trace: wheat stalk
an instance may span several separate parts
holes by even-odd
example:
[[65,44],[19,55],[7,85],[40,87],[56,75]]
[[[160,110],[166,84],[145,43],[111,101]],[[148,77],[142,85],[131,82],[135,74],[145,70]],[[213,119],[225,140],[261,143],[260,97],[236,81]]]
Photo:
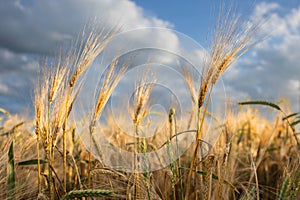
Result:
[[[68,63],[72,63],[74,69],[70,79],[69,80],[69,89],[67,93],[66,100],[64,105],[65,105],[67,111],[67,115],[71,112],[72,106],[75,98],[70,100],[70,96],[72,95],[74,88],[75,83],[77,82],[79,78],[87,69],[95,59],[103,50],[105,47],[112,39],[118,31],[115,27],[108,30],[104,27],[99,30],[96,29],[95,23],[93,28],[86,26],[82,34],[81,42],[79,46],[79,50],[74,49],[74,51],[69,53],[67,61]],[[66,129],[67,117],[63,120],[63,160],[64,188],[66,192],[66,167],[67,169],[66,160],[66,139],[67,141]],[[89,29],[89,33],[86,38],[85,29]],[[76,92],[74,93],[78,94],[80,89],[80,83]],[[74,55],[75,59],[71,57]]]
[[[148,111],[148,109],[147,104],[155,81],[152,76],[152,80],[149,80],[148,74],[149,72],[147,68],[144,72],[143,76],[134,84],[136,84],[134,93],[133,98],[133,107],[134,108],[130,109],[130,112],[134,127],[134,159],[133,163],[134,171],[138,168],[139,171],[140,169],[140,163],[137,155],[140,151],[140,142],[139,128],[140,124],[145,116],[147,115]],[[134,196],[138,196],[141,191],[140,192],[140,187],[136,185],[134,185]],[[134,175],[133,173],[134,179],[138,184],[140,182],[140,178],[138,173],[135,173]],[[142,149],[141,151],[143,151],[144,145],[142,145]],[[149,193],[149,187],[148,189],[147,187],[148,191]],[[149,194],[148,192],[148,196],[149,198]]]
[[[240,18],[232,13],[230,9],[224,13],[224,7],[222,7],[219,16],[212,39],[210,48],[209,57],[204,59],[203,75],[200,86],[199,90],[198,101],[198,110],[197,121],[198,125],[197,130],[197,134],[196,138],[197,140],[201,139],[202,129],[203,124],[205,117],[205,111],[207,110],[211,93],[213,88],[221,74],[234,62],[241,56],[251,48],[255,43],[250,43],[251,40],[257,32],[259,25],[251,25],[244,21]],[[185,200],[187,200],[189,195],[190,187],[190,183],[194,166],[196,161],[198,149],[200,148],[200,144],[201,143],[197,142],[190,167],[188,176],[188,180],[186,190]],[[204,102],[208,92],[208,100],[206,103],[203,116],[200,118],[200,110],[204,103]]]
[[[84,30],[80,42],[79,50],[76,45],[64,56],[61,51],[56,63],[45,62],[42,68],[42,72],[35,90],[35,104],[36,118],[35,116],[36,126],[37,142],[38,144],[41,135],[43,142],[49,167],[48,172],[48,180],[50,189],[51,199],[54,199],[54,190],[52,180],[52,173],[49,165],[54,165],[54,153],[53,148],[56,144],[56,137],[61,128],[63,129],[63,188],[66,193],[66,170],[67,166],[66,161],[66,139],[66,125],[68,117],[72,109],[74,101],[79,93],[81,87],[80,81],[77,88],[74,88],[75,84],[84,73],[97,56],[102,52],[104,48],[116,33],[116,29],[112,28],[108,31],[104,28],[102,28],[99,33],[94,25],[85,39],[85,32]],[[38,172],[40,175],[40,164],[38,164]],[[40,178],[38,178],[38,183],[40,186]],[[38,161],[39,159],[39,150],[38,150]],[[85,27],[86,30],[91,27]],[[39,148],[37,144],[37,150]]]
[[123,75],[126,71],[130,63],[131,62],[125,62],[121,67],[119,70],[117,70],[118,60],[119,59],[115,58],[110,65],[107,72],[106,73],[98,95],[94,109],[92,118],[90,122],[89,128],[90,134],[90,147],[89,154],[88,175],[88,186],[90,186],[91,182],[91,178],[90,174],[91,168],[92,150],[92,146],[94,130],[96,125],[96,122],[99,118],[107,102],[116,86]]

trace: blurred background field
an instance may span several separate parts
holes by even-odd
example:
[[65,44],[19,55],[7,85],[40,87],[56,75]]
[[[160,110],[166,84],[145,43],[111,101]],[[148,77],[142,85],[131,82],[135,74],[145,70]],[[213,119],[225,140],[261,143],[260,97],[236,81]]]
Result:
[[[200,199],[207,199],[209,194],[210,199],[258,199],[285,199],[299,199],[300,172],[299,161],[299,151],[291,128],[282,114],[278,113],[273,121],[264,119],[258,110],[246,107],[236,112],[228,112],[225,122],[221,128],[222,132],[216,144],[203,161],[203,168],[198,173],[203,179],[200,187],[199,181],[193,181],[191,199],[198,193]],[[2,111],[1,117],[0,148],[0,177],[0,199],[7,199],[10,193],[14,192],[13,199],[36,199],[38,195],[37,168],[36,140],[36,136],[33,132],[34,125],[33,121],[14,115]],[[75,189],[87,189],[88,152],[74,129],[71,126],[68,130],[67,161],[68,166],[67,177],[67,187],[68,191]],[[191,157],[193,146],[180,158],[181,176],[173,177],[172,169],[168,167],[151,173],[150,177],[151,193],[151,199],[172,199],[174,189],[178,199],[180,199],[180,184],[182,180],[185,185],[187,171]],[[91,186],[95,189],[111,191],[108,196],[101,198],[116,199],[125,199],[134,184],[130,173],[119,172],[102,166],[97,160],[93,159],[93,168],[94,178]],[[62,152],[62,141],[57,138],[55,153],[56,162],[53,166],[56,198],[62,197],[64,193],[62,187],[61,178]],[[15,187],[9,192],[8,179],[9,148],[13,142],[14,157]],[[128,149],[125,144],[124,139],[116,127],[111,127],[110,133],[112,137],[116,138],[116,144]],[[45,166],[42,164],[42,193],[47,197],[48,192]],[[147,189],[142,180],[139,186],[142,199],[146,198]],[[151,143],[161,144],[159,136]],[[297,120],[299,116],[288,118],[291,122]],[[295,134],[299,136],[299,128],[295,127]],[[40,193],[39,198],[44,199]],[[42,160],[45,155],[41,154]]]

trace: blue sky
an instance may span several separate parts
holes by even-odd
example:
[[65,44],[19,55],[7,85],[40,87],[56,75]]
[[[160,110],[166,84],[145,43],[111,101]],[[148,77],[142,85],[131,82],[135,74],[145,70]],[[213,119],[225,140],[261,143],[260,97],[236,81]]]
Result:
[[[43,58],[58,50],[61,45],[73,39],[88,19],[95,17],[105,20],[108,25],[122,24],[125,31],[143,27],[160,27],[173,29],[189,36],[205,47],[207,34],[214,19],[212,15],[217,13],[219,1],[165,1],[153,0],[149,1],[143,0],[130,1],[126,0],[54,0],[50,1],[44,0],[0,0],[0,106],[14,113],[23,112],[31,109],[31,102],[33,94],[33,88],[39,61]],[[258,99],[276,102],[284,97],[291,103],[293,111],[299,111],[300,81],[300,66],[299,62],[300,54],[300,2],[296,0],[258,1],[244,0],[242,1],[233,1],[239,13],[253,19],[259,18],[268,19],[262,31],[266,34],[270,34],[268,39],[259,44],[244,56],[227,71],[223,77],[227,92],[233,102],[249,99]],[[174,42],[171,40],[165,40],[165,44]],[[224,1],[227,5],[231,1]]]
[[[201,43],[205,42],[205,37],[210,27],[209,23],[210,24],[213,20],[212,16],[216,14],[219,9],[219,5],[221,1],[216,0],[210,1],[199,1],[195,0],[191,1],[167,1],[153,0],[149,1],[141,0],[133,0],[137,5],[143,7],[145,15],[155,16],[161,19],[171,22],[176,30],[184,33],[188,35],[196,40]],[[290,11],[291,9],[299,7],[300,3],[298,0],[267,0],[263,1],[259,0],[244,0],[240,1],[224,0],[223,1],[227,5],[231,4],[237,9],[239,14],[246,15],[250,15],[254,10],[256,5],[262,2],[271,3],[277,3],[281,7],[279,11],[282,15],[283,14]]]

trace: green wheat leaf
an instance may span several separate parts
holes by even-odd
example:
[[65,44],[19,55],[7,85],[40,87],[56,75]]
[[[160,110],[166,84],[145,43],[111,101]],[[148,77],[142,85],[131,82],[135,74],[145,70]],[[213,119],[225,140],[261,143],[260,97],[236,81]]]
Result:
[[7,178],[8,190],[8,198],[9,200],[13,200],[14,199],[15,181],[14,161],[14,151],[13,144],[14,146],[14,141],[12,141],[8,152],[8,157],[7,170],[7,174],[8,180]]
[[247,101],[243,102],[240,102],[237,104],[242,105],[262,105],[271,107],[277,110],[281,111],[281,108],[277,105],[273,103],[265,101]]
[[300,119],[298,120],[297,120],[291,123],[290,126],[292,127],[300,123]]
[[[33,165],[37,165],[38,163],[38,159],[30,159],[32,160],[21,161],[17,163],[19,166]],[[40,164],[44,164],[48,162],[45,160],[41,160],[40,158]]]
[[296,113],[293,113],[289,115],[285,116],[287,117],[282,118],[282,120],[286,120],[287,119],[295,116],[299,114],[300,114],[300,112]]

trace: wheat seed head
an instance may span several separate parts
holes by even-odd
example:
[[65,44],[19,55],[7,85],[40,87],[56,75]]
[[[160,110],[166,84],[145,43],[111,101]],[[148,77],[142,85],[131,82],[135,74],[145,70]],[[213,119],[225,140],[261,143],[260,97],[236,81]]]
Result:
[[146,69],[143,74],[141,78],[136,82],[135,86],[135,90],[133,98],[133,107],[131,115],[134,123],[135,125],[139,125],[146,114],[147,113],[147,109],[146,105],[149,99],[155,81],[154,77],[149,75],[149,69]]

